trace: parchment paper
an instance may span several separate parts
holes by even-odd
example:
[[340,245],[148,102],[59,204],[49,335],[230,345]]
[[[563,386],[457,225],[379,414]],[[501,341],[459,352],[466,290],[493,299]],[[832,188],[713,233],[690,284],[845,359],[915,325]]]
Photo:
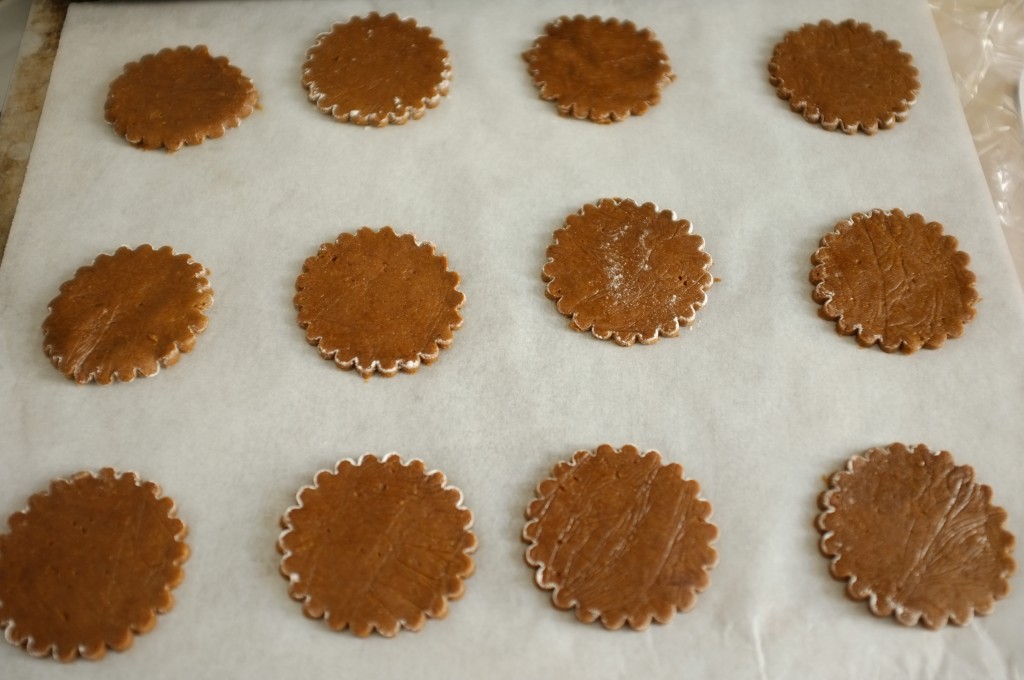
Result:
[[[900,441],[949,450],[993,488],[1017,535],[1024,531],[1024,305],[926,3],[882,0],[698,3],[393,2],[292,2],[77,4],[70,8],[27,178],[0,276],[0,516],[15,512],[52,478],[109,465],[158,481],[190,527],[191,556],[173,609],[127,653],[67,667],[0,646],[2,677],[251,677],[762,677],[1023,677],[1024,594],[1018,591],[965,628],[909,629],[873,616],[830,577],[812,524],[823,477],[868,447]],[[278,572],[278,518],[316,471],[346,457],[393,451],[423,459],[463,490],[480,540],[476,572],[446,618],[394,639],[360,640],[304,618]],[[693,610],[643,632],[609,632],[554,609],[523,560],[522,515],[536,484],[558,460],[605,442],[659,450],[697,480],[715,508],[720,562]],[[438,362],[415,375],[365,381],[320,359],[295,323],[294,282],[303,260],[342,231],[387,224],[435,243],[463,277],[465,325]],[[570,330],[543,293],[540,271],[551,234],[579,206],[608,195],[654,202],[692,221],[715,260],[708,304],[680,337],[626,349]],[[971,256],[982,300],[963,337],[909,357],[862,349],[818,317],[807,278],[817,241],[841,218],[877,207],[915,211],[944,224]],[[78,387],[52,368],[41,350],[41,323],[60,284],[101,252],[146,242],[188,252],[210,269],[216,295],[208,329],[176,367],[130,384]],[[306,48],[332,23],[375,9],[414,16],[447,42],[454,72],[450,96],[420,121],[381,130],[339,124],[310,105],[298,79]],[[853,16],[885,30],[915,56],[923,88],[907,122],[871,138],[826,132],[791,113],[766,80],[773,43],[805,21]],[[564,12],[620,16],[655,29],[679,76],[648,115],[608,127],[562,118],[536,94],[520,56],[547,21]],[[128,62],[167,46],[200,43],[242,67],[262,93],[262,109],[223,137],[173,154],[137,151],[115,135],[102,117],[108,84]]]

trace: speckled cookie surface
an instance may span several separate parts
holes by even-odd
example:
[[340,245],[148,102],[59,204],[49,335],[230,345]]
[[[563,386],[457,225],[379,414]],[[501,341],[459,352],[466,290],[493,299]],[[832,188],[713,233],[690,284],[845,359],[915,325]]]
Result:
[[568,216],[563,227],[555,231],[542,272],[547,296],[554,301],[559,312],[570,317],[570,327],[583,332],[590,330],[599,339],[611,339],[623,346],[655,343],[660,336],[676,336],[681,327],[692,322],[698,309],[704,305],[713,279],[710,273],[711,256],[703,250],[704,238],[691,233],[690,221],[677,218],[672,211],[660,210],[652,203],[638,204],[631,200],[603,199],[596,204],[585,205],[579,212]]
[[153,376],[163,367],[174,365],[182,353],[190,351],[208,322],[204,312],[213,302],[213,293],[204,267],[185,254],[175,254],[168,245],[155,250],[149,244],[133,249],[121,247],[111,255],[101,254],[92,265],[81,267],[72,278],[61,285],[59,295],[49,304],[50,313],[43,323],[44,351],[58,370],[79,383],[109,384],[115,379],[126,382],[133,380],[136,375]]
[[912,56],[901,51],[901,44],[867,24],[850,19],[837,24],[824,20],[817,24],[808,24],[788,33],[776,46],[769,64],[770,82],[776,86],[779,97],[789,101],[792,110],[802,114],[807,121],[820,124],[827,130],[841,129],[849,135],[861,131],[870,135],[906,119],[920,89],[916,68],[911,65]]
[[911,448],[898,443],[851,458],[845,469],[834,474],[819,501],[822,512],[816,523],[822,534],[820,549],[831,561],[831,572],[835,578],[848,581],[847,592],[854,600],[867,600],[872,613],[883,617],[892,615],[905,626],[920,623],[934,630],[949,621],[962,626],[968,623],[974,614],[989,614],[996,601],[1009,593],[1008,577],[1016,570],[1011,554],[1015,538],[1003,528],[1008,513],[991,503],[992,489],[975,481],[972,467],[956,464],[949,452],[934,453],[922,444]]
[[374,12],[365,17],[354,17],[347,22],[333,25],[329,31],[320,35],[308,51],[301,82],[308,90],[310,98],[320,110],[339,120],[363,125],[384,126],[388,124],[399,124],[422,117],[427,108],[434,108],[447,93],[451,73],[448,53],[440,39],[432,35],[431,29],[417,25],[413,18],[401,19],[395,14],[382,16]]
[[898,209],[890,211],[875,210],[868,214],[859,213],[838,224],[835,230],[822,238],[819,249],[813,254],[810,280],[814,285],[813,298],[822,305],[819,315],[836,322],[837,331],[843,335],[854,335],[861,346],[877,344],[886,352],[912,353],[922,348],[937,349],[948,339],[961,336],[966,323],[973,319],[978,295],[974,287],[975,276],[968,267],[970,256],[957,249],[957,239],[943,233],[942,224],[927,221],[919,214],[906,215]]
[[105,117],[119,135],[123,136],[132,144],[145,149],[165,148],[172,152],[186,145],[198,145],[207,137],[216,138],[222,136],[228,128],[238,126],[242,119],[250,115],[257,104],[258,94],[251,81],[224,56],[212,57],[204,44],[194,47],[167,48],[126,65],[122,74],[111,83],[105,107]]
[[423,626],[427,617],[444,618],[449,601],[462,597],[465,579],[473,573],[473,562],[469,555],[476,549],[476,537],[470,530],[473,515],[461,504],[462,496],[458,489],[448,485],[442,472],[427,472],[420,460],[404,463],[393,453],[381,460],[369,454],[358,461],[342,460],[333,471],[325,470],[316,474],[313,485],[302,489],[297,496],[298,505],[289,509],[282,518],[283,532],[277,545],[282,553],[281,572],[289,580],[291,597],[301,601],[307,616],[324,619],[333,630],[349,630],[360,638],[375,632],[390,638],[403,628],[415,631]]
[[418,243],[411,234],[398,235],[389,226],[376,231],[364,226],[355,233],[343,233],[332,243],[322,244],[317,255],[307,259],[296,283],[297,293],[294,299],[300,326],[305,329],[307,341],[317,347],[321,355],[344,369],[354,368],[366,378],[377,372],[390,378],[400,370],[412,373],[423,363],[429,364],[438,358],[441,349],[451,345],[454,331],[463,323],[459,311],[466,297],[458,290],[459,274],[448,270],[446,257],[435,254],[433,244]]
[[641,455],[637,448],[628,445],[619,450],[605,444],[593,451],[578,451],[571,460],[557,463],[550,477],[539,484],[535,499],[527,507],[523,539],[529,544],[525,560],[536,569],[536,585],[551,591],[553,604],[560,609],[574,608],[577,619],[589,623],[599,619],[606,628],[617,629],[626,624],[635,629],[645,629],[652,620],[666,624],[676,612],[691,609],[698,594],[710,584],[708,572],[718,560],[711,545],[719,532],[709,520],[712,505],[699,497],[699,483],[683,478],[680,464],[663,464],[659,453],[651,451]]
[[55,480],[47,491],[31,496],[26,509],[8,518],[9,531],[0,536],[0,628],[5,628],[6,639],[35,656],[51,656],[62,661],[102,658],[108,648],[121,651],[131,647],[134,636],[153,629],[157,614],[169,611],[173,605],[171,591],[184,577],[182,566],[189,554],[185,526],[175,515],[173,500],[161,496],[156,483],[140,481],[133,473],[120,474],[107,467],[98,473],[81,472],[68,480]]
[[661,44],[648,28],[638,29],[632,22],[578,15],[572,18],[564,16],[546,25],[544,33],[524,55],[530,73],[542,99],[555,102],[560,114],[601,123],[621,121],[632,115],[641,115],[660,101],[661,89],[674,78],[669,60]]

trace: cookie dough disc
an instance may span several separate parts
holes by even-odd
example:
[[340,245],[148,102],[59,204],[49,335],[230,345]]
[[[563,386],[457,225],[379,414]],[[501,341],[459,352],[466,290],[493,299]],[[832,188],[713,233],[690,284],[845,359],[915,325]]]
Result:
[[122,246],[113,255],[101,254],[91,265],[80,268],[72,279],[61,285],[59,295],[49,304],[50,313],[43,324],[44,350],[58,370],[79,383],[95,382],[108,385],[114,378],[129,383],[137,374],[148,377],[156,374],[161,366],[171,366],[177,362],[181,353],[190,351],[208,322],[203,312],[213,303],[213,293],[207,278],[209,272],[186,254],[175,255],[169,245],[155,250],[148,244],[133,250]]
[[821,316],[836,321],[837,332],[844,335],[855,335],[861,345],[867,347],[877,342],[884,351],[911,353],[923,347],[933,349],[942,345],[947,337],[958,338],[963,332],[965,324],[974,318],[978,295],[974,288],[975,275],[968,269],[969,255],[957,250],[956,238],[943,235],[942,224],[927,222],[918,214],[905,215],[901,210],[886,211],[875,210],[868,214],[856,214],[836,226],[835,230],[822,238],[820,248],[813,254],[810,280],[815,286],[812,297],[822,305]]
[[552,602],[560,609],[574,608],[577,619],[588,623],[598,619],[608,629],[618,629],[625,623],[636,630],[646,628],[652,620],[667,623],[677,610],[686,611],[695,604],[697,594],[710,584],[708,572],[718,560],[712,545],[718,530],[709,520],[712,505],[699,497],[699,483],[684,479],[679,464],[662,464],[660,455],[653,450],[641,455],[635,447],[626,445],[620,451],[603,444],[595,452],[577,451],[572,460],[557,463],[550,478],[539,483],[536,499],[527,507],[523,538],[529,545],[525,560],[536,569],[536,584],[552,592]]
[[678,220],[672,211],[661,211],[652,203],[638,205],[632,200],[602,199],[596,205],[586,204],[578,213],[568,216],[563,227],[554,232],[554,240],[547,250],[548,261],[542,271],[548,297],[555,301],[558,311],[571,318],[570,326],[579,332],[590,330],[600,339],[612,339],[621,346],[628,346],[637,341],[647,345],[656,342],[659,336],[676,336],[681,326],[693,321],[696,311],[704,305],[707,291],[713,280],[709,270],[712,259],[703,249],[704,239],[692,233],[688,220]]
[[395,375],[400,369],[413,374],[422,363],[431,364],[439,355],[439,350],[451,344],[454,330],[461,326],[462,319],[458,311],[466,298],[457,288],[461,277],[448,269],[446,257],[435,255],[433,244],[418,244],[411,234],[396,235],[390,226],[377,231],[364,227],[357,232],[341,234],[335,242],[322,244],[317,255],[307,259],[296,283],[297,293],[294,299],[300,326],[306,330],[307,340],[317,347],[324,359],[333,359],[340,368],[358,370],[365,378],[376,372],[388,377]]
[[472,513],[461,505],[461,491],[448,485],[442,472],[426,472],[422,461],[414,460],[404,464],[395,453],[380,460],[368,454],[357,462],[341,460],[333,471],[323,470],[315,476],[313,486],[303,488],[297,495],[298,505],[284,513],[278,548],[283,555],[280,572],[289,580],[291,596],[303,602],[304,613],[313,618],[322,618],[335,630],[349,629],[361,638],[375,631],[386,637],[394,636],[403,627],[417,632],[428,617],[441,618],[447,614],[447,602],[462,597],[465,580],[474,572],[470,555],[478,545],[471,531]]
[[881,31],[873,31],[871,25],[850,19],[837,25],[825,20],[816,25],[808,24],[788,33],[776,46],[768,66],[771,83],[776,86],[779,97],[788,100],[793,111],[801,113],[808,122],[819,123],[827,130],[842,129],[845,133],[854,134],[860,130],[870,135],[906,119],[920,89],[916,68],[911,66],[912,56],[900,50],[901,45]]
[[140,481],[133,473],[119,473],[107,467],[96,474],[82,471],[68,480],[55,480],[47,491],[31,496],[26,509],[8,518],[9,532],[0,536],[0,627],[11,644],[25,647],[30,654],[70,661],[80,655],[91,660],[103,657],[108,647],[121,652],[131,646],[134,635],[147,632],[156,624],[156,614],[168,612],[174,604],[170,591],[184,579],[182,566],[189,556],[185,525],[175,517],[174,501],[161,495],[156,483]]
[[451,73],[448,54],[441,40],[432,36],[429,27],[419,27],[413,19],[400,20],[396,14],[381,16],[374,12],[365,17],[354,17],[347,22],[334,24],[328,32],[320,35],[308,51],[301,82],[309,91],[309,96],[321,111],[328,113],[338,120],[381,127],[390,123],[403,124],[408,120],[422,117],[427,108],[435,108],[447,92]]
[[133,144],[146,149],[164,147],[169,151],[178,150],[183,144],[198,145],[207,137],[216,138],[222,136],[227,128],[239,126],[241,119],[250,115],[258,101],[258,93],[249,79],[225,57],[212,57],[204,44],[196,47],[182,46],[147,55],[125,66],[123,74],[111,83],[105,108],[105,117],[117,133]]
[[992,489],[974,481],[974,470],[968,466],[956,466],[950,452],[932,453],[924,444],[911,448],[897,442],[888,447],[873,449],[851,459],[844,470],[834,474],[819,501],[821,511],[816,523],[822,534],[820,549],[831,561],[831,573],[838,580],[848,580],[847,595],[856,600],[868,599],[870,610],[879,617],[894,615],[899,622],[910,627],[920,622],[932,629],[940,628],[949,620],[958,625],[967,625],[974,613],[987,614],[1009,591],[1008,577],[1016,570],[1011,554],[1015,538],[1003,528],[1008,513],[991,503]]
[[632,115],[641,115],[660,101],[660,89],[674,78],[668,57],[649,29],[638,29],[632,22],[579,15],[571,19],[564,16],[546,26],[545,32],[524,55],[530,73],[542,99],[556,102],[559,114],[601,123],[621,121]]

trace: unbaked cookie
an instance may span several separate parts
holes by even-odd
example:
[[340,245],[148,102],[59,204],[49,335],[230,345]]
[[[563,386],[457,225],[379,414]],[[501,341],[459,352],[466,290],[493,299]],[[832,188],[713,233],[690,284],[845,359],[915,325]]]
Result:
[[222,136],[227,128],[238,126],[242,119],[250,115],[258,101],[258,93],[249,79],[224,56],[212,57],[204,44],[194,47],[167,48],[126,65],[123,74],[111,83],[105,107],[105,117],[117,133],[134,145],[147,149],[165,148],[169,151],[177,150],[183,145],[199,145],[206,137],[215,138]]
[[898,209],[889,212],[875,209],[869,214],[858,213],[838,224],[835,230],[822,238],[819,249],[813,254],[810,280],[814,285],[813,298],[822,305],[820,313],[823,318],[835,321],[839,334],[855,335],[859,344],[868,347],[877,342],[884,351],[912,353],[921,348],[936,349],[949,337],[956,338],[962,334],[966,323],[973,319],[978,295],[974,288],[975,275],[968,269],[969,255],[957,250],[957,239],[943,234],[942,224],[926,221],[918,214],[906,215]]
[[939,629],[948,621],[965,626],[975,614],[988,614],[996,601],[1009,593],[1008,577],[1016,570],[1011,554],[1015,538],[1003,528],[1008,513],[991,503],[992,489],[974,481],[974,470],[968,466],[956,466],[950,452],[932,453],[924,444],[911,448],[899,443],[884,448],[876,448],[849,460],[845,469],[832,475],[828,488],[818,500],[821,511],[816,523],[822,534],[820,551],[831,559],[830,570],[835,579],[848,580],[847,593],[853,600],[867,599],[871,612],[880,617],[894,615],[901,624],[913,626],[920,622],[928,628]]
[[305,614],[313,618],[323,618],[334,631],[348,629],[362,638],[375,632],[391,638],[403,627],[417,632],[428,617],[444,618],[448,601],[460,598],[474,565],[469,555],[476,550],[476,536],[471,532],[472,514],[462,506],[462,492],[448,485],[442,472],[427,472],[419,459],[405,463],[394,453],[381,460],[370,454],[357,461],[341,460],[334,469],[317,472],[313,485],[302,488],[297,495],[297,504],[284,514],[278,548],[283,555],[280,572],[289,580],[291,597],[302,601]]
[[332,243],[323,243],[316,256],[308,258],[296,283],[297,293],[294,299],[300,326],[305,329],[308,342],[317,347],[323,358],[333,360],[341,369],[355,368],[365,379],[377,371],[388,378],[402,370],[413,374],[422,363],[429,364],[437,359],[441,349],[450,346],[454,331],[463,323],[459,311],[466,298],[458,289],[460,275],[448,270],[446,257],[436,254],[431,243],[417,243],[412,234],[397,235],[389,226],[376,231],[364,226],[355,233],[343,233]]
[[676,336],[680,327],[693,321],[697,310],[703,306],[713,279],[709,271],[713,259],[703,250],[704,238],[691,233],[690,221],[677,219],[671,210],[660,211],[652,202],[638,205],[633,200],[603,199],[596,204],[585,205],[579,212],[568,216],[563,227],[555,231],[542,272],[548,297],[555,301],[558,311],[571,318],[570,326],[577,331],[590,331],[600,339],[612,339],[620,345],[652,344],[661,336]]
[[708,573],[718,560],[711,545],[719,532],[709,520],[712,505],[699,497],[699,483],[683,478],[680,464],[664,464],[655,450],[641,455],[636,447],[625,445],[620,451],[603,444],[595,452],[578,451],[571,460],[557,463],[550,477],[539,484],[535,500],[528,505],[523,538],[528,544],[526,562],[536,568],[536,585],[551,591],[553,604],[560,609],[575,608],[576,617],[587,624],[598,619],[608,629],[617,629],[626,624],[635,629],[645,629],[652,620],[666,624],[677,610],[686,611],[695,604],[697,594],[710,584]]
[[901,51],[901,44],[867,24],[849,19],[837,25],[826,19],[817,24],[805,24],[798,30],[789,32],[775,48],[768,67],[771,83],[776,86],[779,97],[789,101],[791,109],[813,123],[819,122],[827,130],[842,129],[844,133],[853,134],[860,130],[870,135],[906,119],[920,89],[916,68],[911,65],[912,56]]
[[115,378],[128,383],[139,375],[148,377],[177,362],[181,353],[190,351],[208,322],[204,312],[213,302],[213,293],[207,278],[209,272],[187,254],[175,254],[168,245],[155,251],[149,244],[133,249],[123,246],[112,255],[100,254],[92,265],[81,267],[72,278],[61,285],[59,295],[49,304],[50,314],[43,323],[44,351],[57,369],[80,384],[94,380],[100,384],[110,384]]
[[559,114],[601,123],[621,121],[632,115],[641,115],[660,101],[660,90],[674,78],[668,57],[649,29],[638,29],[632,22],[579,15],[573,18],[564,16],[546,26],[545,32],[524,55],[530,73],[542,99],[556,102]]
[[373,11],[367,17],[354,17],[347,22],[334,24],[329,32],[321,34],[308,52],[302,75],[302,84],[309,90],[309,97],[321,111],[328,113],[338,120],[379,127],[421,118],[427,109],[436,107],[447,92],[451,73],[448,53],[441,40],[431,35],[430,28],[417,26],[415,19],[401,20],[396,14],[380,15]]
[[118,473],[107,467],[98,473],[83,472],[52,482],[48,491],[32,495],[26,508],[8,518],[9,532],[0,536],[0,628],[5,628],[5,639],[36,656],[51,656],[62,661],[73,661],[78,655],[93,660],[104,656],[108,647],[121,652],[131,647],[134,636],[153,629],[157,615],[171,610],[174,601],[170,591],[184,579],[183,564],[189,556],[185,526],[175,515],[174,501],[161,495],[156,483],[140,481],[133,473]]

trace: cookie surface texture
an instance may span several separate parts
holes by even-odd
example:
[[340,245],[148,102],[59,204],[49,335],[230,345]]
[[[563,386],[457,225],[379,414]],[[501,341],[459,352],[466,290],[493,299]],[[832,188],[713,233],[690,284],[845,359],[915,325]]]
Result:
[[843,335],[855,335],[859,344],[866,347],[877,343],[886,352],[912,353],[922,348],[936,349],[948,339],[961,336],[965,326],[975,315],[974,303],[979,299],[974,286],[975,276],[968,267],[970,257],[957,249],[956,238],[943,234],[942,224],[927,221],[919,214],[906,215],[900,210],[887,211],[875,210],[868,214],[859,213],[837,225],[835,230],[822,238],[819,249],[813,254],[810,280],[814,285],[813,298],[822,305],[820,316],[836,322],[837,331]]
[[435,254],[433,244],[418,244],[411,234],[397,235],[389,226],[377,231],[364,227],[353,233],[343,233],[332,243],[322,244],[316,256],[307,259],[296,283],[297,294],[294,299],[300,326],[305,329],[307,341],[316,346],[323,357],[332,360],[342,369],[355,368],[365,379],[376,372],[389,377],[402,370],[413,374],[422,363],[431,364],[452,341],[454,332],[463,322],[458,310],[466,298],[457,288],[460,279],[457,273],[448,270],[446,257]]
[[9,531],[0,536],[0,624],[8,641],[36,656],[51,656],[65,662],[77,658],[100,659],[108,648],[123,652],[131,646],[134,636],[153,629],[157,615],[173,608],[172,590],[184,577],[182,566],[189,556],[185,525],[176,517],[173,500],[162,496],[156,483],[140,480],[132,473],[119,473],[107,467],[98,473],[81,472],[68,480],[55,480],[47,491],[32,495],[25,510],[13,514],[8,520]]
[[340,121],[381,127],[390,124],[405,124],[409,119],[421,119],[427,108],[435,108],[448,90],[451,73],[448,53],[441,40],[432,36],[430,28],[417,26],[415,19],[401,20],[395,13],[382,16],[374,12],[365,17],[354,17],[347,22],[334,24],[329,31],[320,35],[308,51],[302,74],[302,84],[309,90],[309,97],[319,109]]
[[571,460],[557,463],[551,477],[539,483],[535,500],[527,508],[523,540],[529,544],[525,560],[536,569],[535,580],[540,588],[552,591],[552,603],[560,609],[575,608],[575,616],[586,624],[598,620],[610,630],[627,624],[634,629],[645,629],[652,620],[666,624],[677,610],[686,611],[695,604],[697,594],[710,584],[708,572],[718,560],[712,545],[719,532],[709,521],[712,505],[699,497],[699,483],[683,478],[680,464],[664,464],[655,450],[641,455],[635,447],[626,445],[620,451],[603,444],[595,452],[578,451]]
[[105,107],[105,117],[119,136],[123,136],[132,144],[145,149],[166,148],[169,152],[179,149],[184,145],[198,145],[206,138],[220,138],[228,128],[238,126],[242,119],[250,115],[258,101],[258,93],[250,80],[224,56],[212,57],[204,44],[194,47],[167,48],[126,65],[122,74],[111,83]]
[[667,210],[661,211],[652,203],[637,205],[633,200],[603,199],[596,204],[585,205],[578,213],[568,216],[563,227],[555,231],[542,272],[547,296],[554,301],[559,312],[571,318],[569,327],[582,332],[589,330],[600,339],[613,339],[618,345],[652,344],[661,336],[676,336],[681,326],[689,324],[706,301],[706,292],[714,281],[710,273],[711,256],[703,251],[704,239],[691,233],[691,224]]
[[110,384],[115,378],[128,383],[137,375],[153,376],[163,367],[174,365],[183,353],[192,350],[197,337],[206,327],[207,319],[203,312],[213,303],[213,293],[204,267],[185,254],[175,254],[168,245],[155,251],[149,244],[133,249],[121,247],[112,254],[100,254],[91,265],[80,268],[72,278],[61,285],[59,295],[49,304],[50,313],[43,323],[44,350],[58,370],[79,383]]
[[808,122],[819,123],[827,130],[841,129],[845,133],[854,134],[859,130],[870,135],[906,119],[910,108],[916,101],[920,86],[911,55],[901,51],[901,44],[867,24],[849,20],[837,24],[824,20],[817,24],[806,24],[797,30],[787,33],[782,41],[776,45],[768,67],[771,85],[776,86],[779,97],[788,100],[792,111],[801,113]]
[[1009,593],[1008,577],[1016,570],[1011,554],[1015,538],[1003,528],[1008,513],[991,503],[992,489],[975,481],[972,467],[956,464],[949,452],[934,453],[922,444],[911,448],[898,443],[851,458],[844,469],[831,477],[829,487],[819,499],[818,529],[823,533],[819,549],[831,560],[830,571],[836,579],[848,581],[847,593],[853,600],[867,599],[871,612],[880,617],[894,616],[901,624],[912,626],[920,623],[931,629],[941,628],[948,621],[965,626],[975,614],[988,614],[996,601]]
[[545,27],[545,32],[524,55],[530,73],[542,99],[555,102],[560,114],[601,123],[621,121],[632,115],[641,115],[660,101],[660,90],[674,78],[668,57],[649,29],[638,29],[632,22],[577,15],[573,18],[563,16]]
[[305,614],[313,618],[323,618],[333,630],[348,630],[363,638],[375,631],[387,638],[396,635],[402,627],[417,632],[429,617],[444,618],[448,601],[462,597],[465,579],[472,574],[474,566],[470,555],[476,548],[476,537],[470,530],[473,515],[462,504],[461,491],[448,485],[442,472],[427,472],[419,459],[405,463],[393,453],[382,460],[368,454],[357,462],[342,459],[333,471],[323,470],[315,476],[313,485],[299,490],[296,506],[284,513],[278,548],[283,555],[280,572],[289,580],[291,597],[302,601]]

